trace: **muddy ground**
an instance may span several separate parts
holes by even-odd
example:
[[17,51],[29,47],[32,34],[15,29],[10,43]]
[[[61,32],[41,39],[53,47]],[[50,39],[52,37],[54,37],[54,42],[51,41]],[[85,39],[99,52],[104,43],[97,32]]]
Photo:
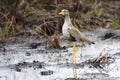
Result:
[[[46,46],[44,42],[45,41],[43,37],[37,38],[39,39],[34,38],[34,36],[25,37],[21,36],[13,37],[6,39],[6,43],[0,45],[0,80],[120,80],[120,36],[119,29],[118,29],[96,28],[95,30],[91,31],[81,31],[90,39],[96,43],[93,45],[88,45],[81,47],[79,42],[78,44],[77,42],[77,53],[76,64],[72,64],[72,51],[71,42],[67,41],[65,41],[65,46],[66,44],[67,48],[61,49],[46,49]],[[95,67],[91,64],[86,63],[87,60],[95,58],[99,56],[102,51],[109,54],[108,57],[110,61],[112,61],[109,65],[105,65],[105,67],[101,68],[99,68]]]

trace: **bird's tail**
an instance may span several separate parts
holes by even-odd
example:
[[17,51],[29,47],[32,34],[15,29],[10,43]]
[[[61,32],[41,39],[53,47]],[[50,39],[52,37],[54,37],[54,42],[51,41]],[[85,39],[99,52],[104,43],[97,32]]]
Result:
[[94,42],[87,39],[87,43],[90,44],[88,45],[95,44]]
[[96,43],[92,42],[90,43],[94,44]]
[[88,42],[89,45],[94,44],[96,44],[92,41]]

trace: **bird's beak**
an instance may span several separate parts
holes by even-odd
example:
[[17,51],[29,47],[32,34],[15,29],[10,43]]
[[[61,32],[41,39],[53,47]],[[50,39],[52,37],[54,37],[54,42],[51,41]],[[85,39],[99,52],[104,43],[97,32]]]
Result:
[[64,12],[62,11],[57,14],[64,15]]

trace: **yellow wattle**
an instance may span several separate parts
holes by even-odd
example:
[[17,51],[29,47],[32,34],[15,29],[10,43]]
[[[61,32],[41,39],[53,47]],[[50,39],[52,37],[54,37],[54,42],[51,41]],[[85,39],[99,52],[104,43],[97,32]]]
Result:
[[60,11],[62,12],[60,12],[57,14],[64,15],[64,12]]

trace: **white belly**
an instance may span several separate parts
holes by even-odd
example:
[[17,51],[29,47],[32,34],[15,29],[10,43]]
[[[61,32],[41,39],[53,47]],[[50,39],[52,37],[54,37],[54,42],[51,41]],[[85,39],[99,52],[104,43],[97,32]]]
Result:
[[69,26],[65,24],[63,24],[62,31],[63,37],[68,38],[70,38],[70,34],[68,30]]

